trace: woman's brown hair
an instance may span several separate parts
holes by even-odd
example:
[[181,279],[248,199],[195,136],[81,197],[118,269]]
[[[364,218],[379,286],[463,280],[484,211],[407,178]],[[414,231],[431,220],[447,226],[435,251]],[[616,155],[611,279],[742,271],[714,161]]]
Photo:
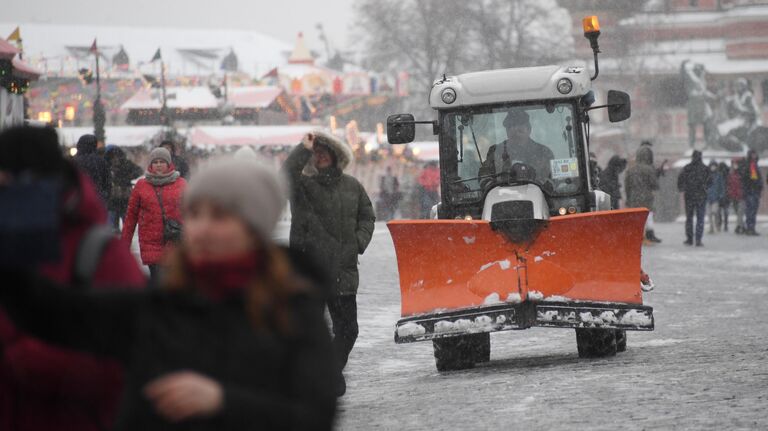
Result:
[[[259,251],[262,261],[259,271],[255,272],[249,284],[245,289],[245,305],[246,313],[254,327],[258,329],[273,330],[285,335],[291,334],[293,329],[293,317],[290,311],[290,302],[296,295],[310,290],[310,283],[295,272],[285,251],[274,245],[270,245]],[[182,244],[168,255],[166,262],[166,271],[161,283],[162,288],[169,290],[186,290],[195,289],[195,281],[190,279],[185,252]]]

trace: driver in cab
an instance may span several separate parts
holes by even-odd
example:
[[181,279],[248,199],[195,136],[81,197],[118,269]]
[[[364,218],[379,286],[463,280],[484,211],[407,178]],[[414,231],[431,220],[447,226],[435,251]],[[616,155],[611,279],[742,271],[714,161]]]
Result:
[[[507,139],[501,143],[491,146],[481,169],[481,175],[493,175],[503,172],[512,172],[514,164],[521,163],[533,168],[534,172],[525,174],[526,179],[534,179],[539,183],[551,177],[550,161],[554,159],[554,155],[549,148],[531,139],[531,127],[529,114],[523,110],[512,109],[507,114],[503,122],[507,135]],[[514,170],[519,173],[519,168]]]

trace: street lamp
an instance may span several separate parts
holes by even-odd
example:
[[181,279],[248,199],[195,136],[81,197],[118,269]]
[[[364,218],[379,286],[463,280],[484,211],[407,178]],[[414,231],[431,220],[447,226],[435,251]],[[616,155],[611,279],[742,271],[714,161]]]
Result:
[[95,55],[96,69],[96,97],[94,101],[93,110],[94,131],[97,141],[105,142],[105,125],[106,117],[104,107],[101,100],[100,71],[99,62],[99,54],[96,40],[95,38],[90,51]]

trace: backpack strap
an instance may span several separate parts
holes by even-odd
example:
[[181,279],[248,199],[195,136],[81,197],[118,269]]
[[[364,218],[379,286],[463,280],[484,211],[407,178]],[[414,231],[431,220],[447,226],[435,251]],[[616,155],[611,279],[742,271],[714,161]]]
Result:
[[72,273],[72,282],[75,287],[82,289],[87,289],[91,287],[93,277],[101,260],[103,254],[109,242],[115,238],[112,228],[106,225],[95,225],[88,230],[81,240],[77,250]]

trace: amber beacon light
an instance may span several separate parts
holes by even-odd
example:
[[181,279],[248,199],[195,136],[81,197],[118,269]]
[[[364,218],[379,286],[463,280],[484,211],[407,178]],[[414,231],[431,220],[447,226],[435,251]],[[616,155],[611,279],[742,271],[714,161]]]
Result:
[[593,15],[583,18],[583,30],[585,34],[592,33],[600,33],[600,27],[598,17]]

